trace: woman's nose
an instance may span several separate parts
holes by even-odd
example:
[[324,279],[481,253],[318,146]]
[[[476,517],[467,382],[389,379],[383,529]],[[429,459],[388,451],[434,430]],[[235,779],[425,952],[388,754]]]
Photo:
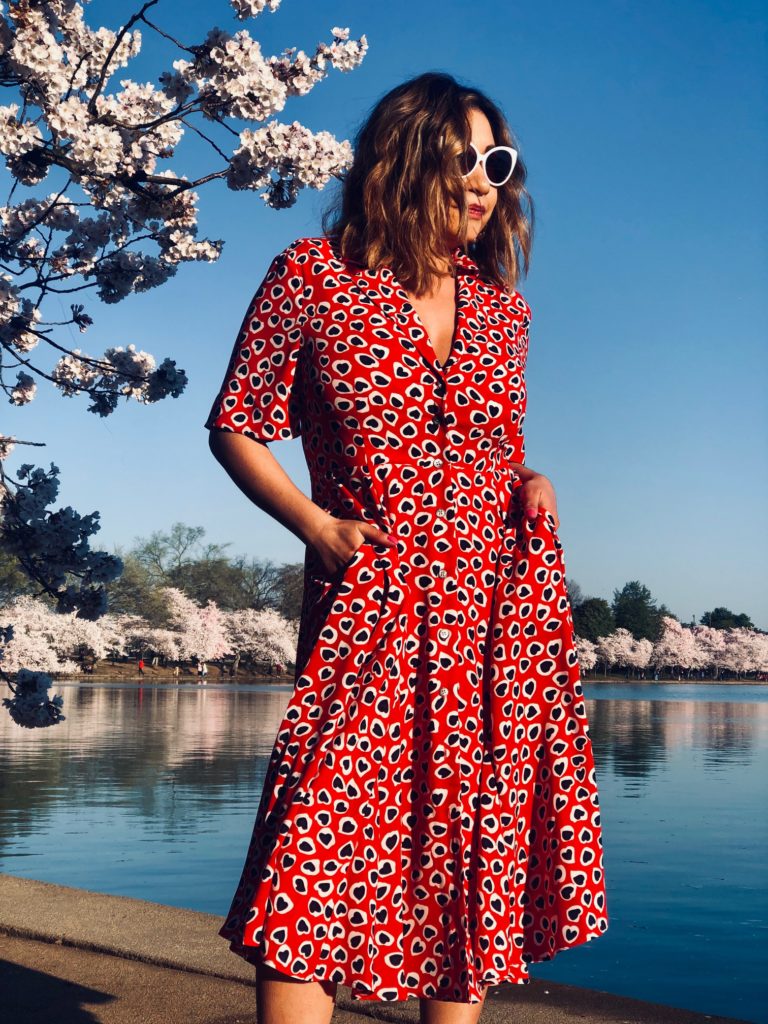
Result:
[[482,196],[488,193],[491,186],[482,167],[478,165],[472,172],[467,180],[470,190],[475,192]]

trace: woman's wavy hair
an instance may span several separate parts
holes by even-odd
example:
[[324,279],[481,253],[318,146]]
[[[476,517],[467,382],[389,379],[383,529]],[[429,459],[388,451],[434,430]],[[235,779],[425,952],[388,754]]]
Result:
[[[502,113],[490,99],[477,89],[460,85],[450,74],[428,71],[395,87],[378,101],[355,135],[353,164],[342,176],[339,192],[322,216],[322,229],[345,261],[349,260],[373,271],[386,264],[408,291],[418,295],[426,291],[431,274],[439,273],[448,254],[444,245],[450,223],[451,201],[457,204],[460,218],[459,237],[465,239],[468,221],[465,180],[461,178],[457,157],[470,143],[469,111],[477,107],[490,121],[495,143],[520,149]],[[484,278],[511,292],[515,289],[522,273],[528,271],[533,229],[533,203],[525,188],[526,168],[519,156],[511,178],[497,190],[497,202],[490,220],[473,244],[466,248]]]

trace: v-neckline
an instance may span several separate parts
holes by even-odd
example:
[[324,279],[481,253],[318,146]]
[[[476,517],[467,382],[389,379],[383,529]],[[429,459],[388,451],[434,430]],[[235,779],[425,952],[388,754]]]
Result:
[[453,276],[454,282],[454,323],[448,353],[444,361],[438,359],[437,350],[422,318],[412,301],[408,296],[404,289],[400,286],[402,292],[415,320],[421,328],[433,354],[433,360],[438,369],[444,369],[452,360],[456,347],[456,341],[459,331],[461,291],[460,279],[461,275],[460,269],[456,268],[456,272]]
[[462,350],[461,335],[461,323],[464,311],[470,300],[470,288],[465,276],[468,272],[464,264],[472,259],[464,256],[460,247],[455,247],[451,253],[455,271],[454,280],[454,298],[455,302],[454,319],[454,328],[449,351],[445,361],[440,362],[435,347],[423,321],[404,288],[391,269],[387,268],[391,278],[390,283],[403,304],[403,311],[411,316],[414,322],[422,332],[436,368],[443,373]]
[[[456,272],[456,306],[453,338],[448,356],[445,363],[440,363],[425,326],[405,290],[390,266],[385,264],[373,271],[362,268],[356,271],[356,282],[352,287],[362,295],[365,301],[374,301],[381,305],[383,315],[396,320],[408,341],[434,369],[436,373],[444,377],[464,352],[471,348],[472,342],[467,332],[471,330],[475,336],[481,331],[483,322],[482,311],[475,303],[475,280],[478,270],[476,262],[460,246],[456,246],[451,253]],[[463,335],[468,335],[466,344]]]

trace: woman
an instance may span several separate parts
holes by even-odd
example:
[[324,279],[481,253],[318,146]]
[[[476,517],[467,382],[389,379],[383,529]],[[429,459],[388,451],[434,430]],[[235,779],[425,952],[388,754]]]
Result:
[[[305,582],[293,693],[276,739],[243,873],[221,934],[237,954],[258,966],[259,1021],[328,1022],[338,982],[352,987],[352,999],[421,999],[422,1021],[477,1022],[488,984],[528,982],[527,965],[604,933],[607,926],[598,795],[565,583],[555,495],[549,479],[524,465],[525,366],[531,310],[515,286],[532,244],[524,168],[502,114],[487,97],[443,74],[427,73],[396,87],[379,101],[359,133],[335,220],[322,236],[298,239],[275,257],[248,310],[208,421],[212,451],[245,495],[306,542]],[[293,484],[267,449],[270,441],[301,436],[313,486],[310,500]]]

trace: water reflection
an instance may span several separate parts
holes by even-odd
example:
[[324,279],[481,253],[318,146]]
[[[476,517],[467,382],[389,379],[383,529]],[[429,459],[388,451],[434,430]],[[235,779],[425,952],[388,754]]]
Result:
[[643,777],[670,759],[675,758],[683,751],[696,751],[705,755],[703,763],[707,769],[745,764],[765,743],[768,710],[767,689],[761,688],[763,700],[756,700],[755,687],[750,687],[750,699],[746,702],[729,699],[713,700],[708,687],[708,699],[667,700],[663,698],[602,699],[587,705],[593,743],[598,744],[609,758],[614,770],[636,777]]
[[[531,968],[531,976],[578,984],[711,1013],[767,1022],[763,985],[768,917],[764,856],[768,835],[765,807],[768,772],[768,687],[586,684],[587,711],[595,756],[604,832],[610,930],[599,939]],[[63,683],[66,721],[50,729],[24,730],[14,724],[3,708],[0,722],[0,872],[225,914],[242,866],[270,752],[292,687],[218,684],[174,686]]]

